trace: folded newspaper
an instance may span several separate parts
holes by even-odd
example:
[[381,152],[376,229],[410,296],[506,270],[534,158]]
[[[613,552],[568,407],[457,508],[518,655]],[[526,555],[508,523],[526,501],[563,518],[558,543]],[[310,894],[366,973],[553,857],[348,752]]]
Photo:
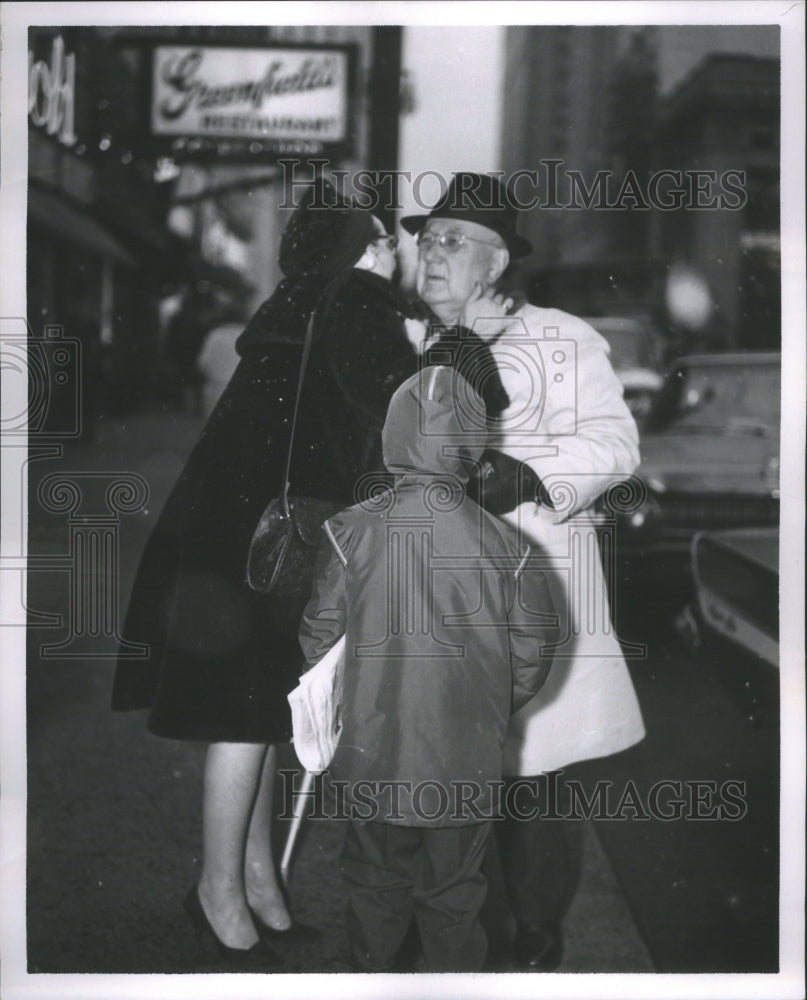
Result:
[[292,714],[293,742],[296,754],[301,764],[311,773],[318,774],[327,769],[335,753],[342,727],[342,702],[344,651],[345,640],[343,635],[317,664],[303,675],[298,686],[288,696]]

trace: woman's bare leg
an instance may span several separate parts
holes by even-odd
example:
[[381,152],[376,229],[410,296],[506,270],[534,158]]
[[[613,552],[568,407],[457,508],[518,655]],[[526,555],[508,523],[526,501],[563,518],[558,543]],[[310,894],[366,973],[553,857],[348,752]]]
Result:
[[276,769],[276,752],[274,746],[270,746],[265,756],[247,836],[245,870],[246,895],[250,905],[266,925],[281,932],[292,925],[292,919],[286,906],[283,894],[278,884],[272,850],[271,833],[273,814],[273,794]]
[[203,865],[199,885],[199,896],[206,914],[221,941],[228,947],[246,949],[258,942],[258,934],[248,909],[244,881],[244,862],[247,833],[267,752],[264,744],[222,743],[209,745],[205,766],[203,813]]

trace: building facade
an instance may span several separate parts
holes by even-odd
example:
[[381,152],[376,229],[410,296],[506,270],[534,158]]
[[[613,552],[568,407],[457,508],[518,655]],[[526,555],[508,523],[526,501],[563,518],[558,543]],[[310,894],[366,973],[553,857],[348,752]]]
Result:
[[[400,67],[400,29],[363,26],[162,26],[158,27],[35,28],[29,30],[29,156],[27,272],[28,318],[33,337],[52,336],[55,329],[79,346],[86,429],[102,412],[126,411],[160,395],[170,316],[190,297],[209,302],[212,322],[220,304],[245,319],[281,278],[277,263],[278,240],[305,182],[319,172],[344,172],[349,179],[361,168],[394,169],[397,164],[397,103]],[[270,97],[263,104],[282,104],[284,88],[314,86],[305,54],[339,49],[348,65],[342,97],[346,119],[344,140],[335,148],[314,141],[242,142],[227,137],[212,142],[193,134],[157,135],[154,128],[158,53],[188,52],[194,60],[219,58],[238,86],[246,51],[272,61],[279,48],[301,66],[295,80],[272,78],[273,68],[260,83]],[[176,69],[168,80],[179,100],[223,108],[228,102],[226,87],[210,85],[200,71],[193,79]]]
[[714,306],[704,335],[706,346],[731,349],[738,347],[779,350],[781,333],[779,230],[780,108],[778,59],[718,53],[706,57],[669,95],[660,106],[654,150],[655,168],[676,171],[700,186],[700,193],[679,208],[653,213],[650,252],[656,256],[686,266],[704,279]]
[[[135,406],[147,390],[157,343],[157,308],[163,285],[174,277],[183,260],[184,246],[166,230],[167,193],[153,182],[151,165],[132,148],[115,148],[105,126],[106,92],[132,93],[137,83],[125,61],[114,64],[95,32],[74,28],[31,29],[29,33],[27,316],[31,334],[38,339],[58,332],[76,347],[83,404],[83,426],[88,432],[102,409]],[[50,416],[57,424],[63,415],[54,411]]]
[[[778,29],[771,26],[742,26],[726,32],[718,26],[515,26],[507,29],[502,156],[506,176],[525,170],[536,172],[538,204],[522,214],[521,226],[536,248],[517,276],[532,299],[587,315],[628,315],[643,318],[668,332],[671,352],[694,347],[779,347],[779,80]],[[668,308],[670,280],[684,270],[701,285],[710,303],[701,330],[682,330]]]

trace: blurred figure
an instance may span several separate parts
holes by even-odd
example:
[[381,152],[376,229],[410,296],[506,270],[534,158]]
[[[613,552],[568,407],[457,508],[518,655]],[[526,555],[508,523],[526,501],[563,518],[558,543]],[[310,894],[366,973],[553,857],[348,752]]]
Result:
[[218,321],[214,324],[205,337],[198,358],[198,368],[203,381],[202,398],[202,413],[206,418],[210,415],[239,364],[239,356],[236,347],[236,343],[244,328],[244,313],[235,303],[222,308]]
[[204,341],[215,320],[215,300],[212,293],[192,287],[186,290],[180,307],[170,320],[164,342],[164,354],[168,366],[169,390],[181,410],[187,409],[194,415],[200,416],[203,411],[203,398],[204,376],[199,364],[199,355]]

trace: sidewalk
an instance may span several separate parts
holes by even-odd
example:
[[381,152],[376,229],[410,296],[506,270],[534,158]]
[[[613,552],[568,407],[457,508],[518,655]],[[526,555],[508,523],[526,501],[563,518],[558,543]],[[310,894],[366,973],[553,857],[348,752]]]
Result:
[[[63,629],[30,630],[28,674],[28,959],[30,972],[137,973],[214,971],[199,954],[181,906],[182,897],[198,875],[200,852],[200,803],[204,746],[158,739],[146,733],[144,713],[113,714],[108,710],[113,661],[42,659],[41,644],[59,642]],[[73,446],[61,460],[41,460],[31,474],[39,478],[52,472],[135,472],[147,481],[151,495],[144,511],[119,519],[121,603],[124,609],[139,554],[199,429],[197,419],[185,415],[149,413],[99,424],[92,447]],[[583,824],[583,865],[579,889],[566,921],[563,972],[653,972],[653,967],[592,824]],[[347,972],[342,889],[336,861],[344,828],[336,821],[311,820],[304,825],[290,877],[291,902],[298,920],[323,930],[321,941],[284,949],[285,972]],[[30,575],[29,604],[34,610],[66,613],[67,581],[45,572]],[[32,510],[32,543],[42,551],[64,551],[66,519]],[[494,953],[506,943],[511,926],[498,880],[492,877],[486,915]],[[296,767],[292,747],[281,748],[280,767]],[[279,854],[286,824],[279,823]]]

